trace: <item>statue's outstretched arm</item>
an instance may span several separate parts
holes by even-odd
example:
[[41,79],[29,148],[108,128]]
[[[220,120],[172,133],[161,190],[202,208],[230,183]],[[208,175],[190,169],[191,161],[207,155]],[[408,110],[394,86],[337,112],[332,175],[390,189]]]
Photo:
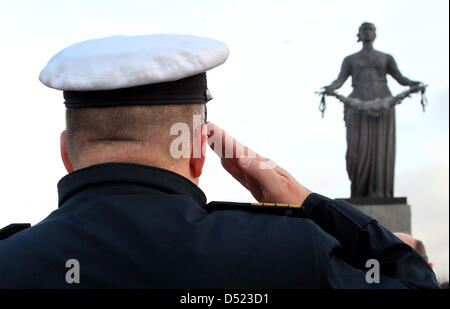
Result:
[[341,70],[337,79],[332,83],[328,86],[324,87],[327,92],[333,91],[340,88],[345,82],[347,80],[351,73],[351,69],[350,64],[348,58],[345,58],[342,64],[341,69]]
[[396,63],[394,59],[390,54],[389,57],[387,70],[387,73],[391,75],[398,83],[404,86],[412,86],[410,87],[416,86],[420,84],[420,82],[416,81],[412,81],[407,78],[404,76],[402,74],[398,68]]

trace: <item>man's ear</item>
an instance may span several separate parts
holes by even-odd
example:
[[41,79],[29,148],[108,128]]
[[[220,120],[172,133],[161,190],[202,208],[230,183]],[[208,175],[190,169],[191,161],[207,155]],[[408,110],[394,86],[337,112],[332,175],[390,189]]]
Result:
[[66,130],[65,130],[61,133],[60,140],[60,147],[62,160],[66,169],[69,173],[73,172],[73,168],[68,156],[67,152],[66,141]]
[[207,133],[207,128],[206,124],[202,124],[200,128],[200,133],[195,136],[194,137],[193,143],[193,147],[198,147],[199,144],[200,148],[201,148],[200,153],[200,157],[197,155],[193,155],[197,153],[196,151],[192,151],[191,153],[190,164],[190,168],[192,176],[196,178],[200,177],[202,173],[203,165],[204,167],[206,149]]

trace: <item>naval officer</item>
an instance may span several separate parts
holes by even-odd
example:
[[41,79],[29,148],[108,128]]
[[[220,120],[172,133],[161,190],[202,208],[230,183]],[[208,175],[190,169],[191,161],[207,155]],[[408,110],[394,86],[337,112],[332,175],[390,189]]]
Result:
[[[34,226],[12,225],[0,231],[0,288],[433,288],[437,287],[434,274],[422,257],[374,220],[344,202],[330,199],[310,191],[279,166],[241,145],[215,124],[206,122],[206,102],[211,99],[206,82],[206,71],[223,64],[228,56],[228,48],[223,42],[191,35],[167,35],[117,36],[86,41],[70,46],[54,56],[40,74],[40,79],[46,86],[63,91],[66,114],[66,129],[61,136],[62,161],[69,173],[58,182],[59,205],[51,214]],[[224,168],[261,203],[207,202],[207,198],[198,186],[204,163],[205,148],[194,145],[205,145],[207,141],[219,156]],[[190,133],[180,140],[177,134],[186,130]]]

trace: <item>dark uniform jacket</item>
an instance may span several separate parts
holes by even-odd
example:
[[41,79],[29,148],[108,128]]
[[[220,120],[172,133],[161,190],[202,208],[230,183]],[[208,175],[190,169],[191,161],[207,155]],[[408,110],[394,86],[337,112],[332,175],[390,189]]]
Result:
[[[345,202],[329,199],[317,194],[311,194],[300,207],[281,205],[275,206],[229,203],[206,203],[206,196],[195,184],[183,177],[167,170],[135,164],[107,163],[92,166],[67,174],[58,184],[59,208],[39,223],[0,241],[0,288],[288,288],[437,288],[435,275],[422,257],[374,220]],[[379,263],[380,283],[368,283],[366,276],[372,268],[366,266],[367,260],[376,259]],[[79,283],[68,283],[66,274],[73,269],[67,262],[74,259],[79,263]]]

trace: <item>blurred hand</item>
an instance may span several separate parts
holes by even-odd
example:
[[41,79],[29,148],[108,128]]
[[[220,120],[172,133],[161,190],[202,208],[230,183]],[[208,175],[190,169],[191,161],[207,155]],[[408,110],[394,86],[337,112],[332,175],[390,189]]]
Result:
[[286,171],[277,165],[272,161],[259,155],[247,147],[241,144],[222,129],[211,122],[207,123],[208,135],[208,143],[214,151],[221,159],[222,166],[229,173],[247,189],[255,198],[259,202],[293,204],[302,205],[304,201],[311,192],[300,184]]

